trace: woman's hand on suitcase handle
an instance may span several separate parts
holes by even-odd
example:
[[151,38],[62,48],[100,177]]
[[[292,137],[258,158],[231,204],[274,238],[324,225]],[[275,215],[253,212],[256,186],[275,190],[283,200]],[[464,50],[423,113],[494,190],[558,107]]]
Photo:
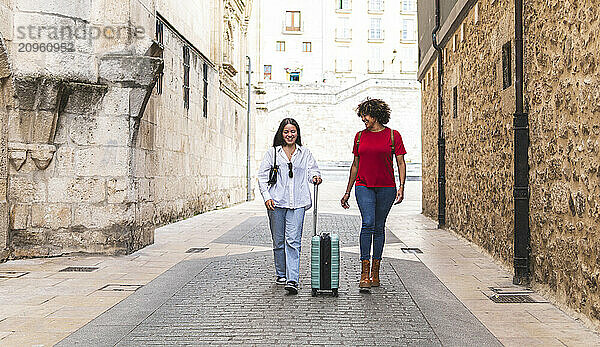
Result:
[[269,210],[275,210],[274,203],[275,202],[271,199],[270,199],[265,202],[266,209],[267,208]]
[[322,180],[320,176],[313,176],[312,182],[316,185],[320,185],[322,182]]

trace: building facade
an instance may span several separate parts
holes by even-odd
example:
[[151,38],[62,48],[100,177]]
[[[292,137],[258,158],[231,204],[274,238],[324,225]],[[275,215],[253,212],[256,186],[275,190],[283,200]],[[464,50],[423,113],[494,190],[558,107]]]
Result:
[[284,117],[292,117],[299,121],[302,131],[302,137],[320,162],[352,162],[351,148],[354,134],[364,127],[354,110],[358,103],[369,97],[385,99],[390,105],[393,114],[389,126],[400,131],[407,147],[407,161],[420,164],[420,103],[419,85],[416,79],[417,64],[416,1],[290,1],[256,0],[254,6],[250,37],[256,95],[256,136],[255,159],[259,161],[270,144],[279,123]]
[[0,223],[0,258],[59,255],[71,252],[128,253],[152,243],[155,226],[221,206],[225,206],[244,200],[246,196],[246,128],[244,83],[247,29],[251,2],[239,0],[183,2],[169,0],[100,0],[39,3],[19,0],[2,0],[0,4],[0,79],[2,90],[0,114],[2,129],[0,147]]
[[[525,225],[529,238],[526,258],[529,277],[533,286],[543,292],[551,293],[556,300],[597,324],[600,320],[600,237],[599,161],[600,153],[597,65],[598,61],[598,8],[593,1],[566,2],[550,1],[527,1],[522,12],[524,48],[523,61],[523,113],[517,110],[518,101],[516,84],[519,80],[516,67],[520,60],[515,40],[516,0],[481,0],[476,1],[443,1],[440,8],[441,19],[438,43],[442,50],[442,87],[440,95],[443,102],[441,131],[445,142],[445,214],[446,226],[486,249],[495,258],[515,268],[523,263],[515,251],[515,236],[521,229],[515,227],[516,215],[515,201],[527,201]],[[438,191],[438,136],[440,129],[438,118],[438,55],[432,45],[431,35],[435,25],[434,1],[419,7],[420,66],[419,73],[422,89],[423,177],[423,214],[437,218],[440,201]],[[514,131],[525,132],[530,137],[524,148]],[[525,166],[521,165],[516,153],[525,153]],[[524,177],[526,188],[519,191],[517,182]]]

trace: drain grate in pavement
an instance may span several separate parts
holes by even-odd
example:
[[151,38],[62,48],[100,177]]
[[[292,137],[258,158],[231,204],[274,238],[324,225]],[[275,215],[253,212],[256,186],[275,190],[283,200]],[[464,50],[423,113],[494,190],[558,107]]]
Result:
[[538,303],[538,301],[534,300],[531,296],[524,294],[502,294],[500,295],[495,295],[489,296],[490,300],[491,300],[496,303]]
[[403,253],[412,254],[423,253],[419,248],[415,248],[406,247],[402,248],[401,249]]
[[71,267],[67,267],[60,270],[58,271],[61,272],[90,272],[94,271],[98,269],[98,267],[91,267],[77,266],[73,266]]
[[141,285],[121,284],[108,284],[98,290],[105,291],[135,291],[143,286]]
[[10,271],[0,271],[0,278],[18,278],[23,276],[29,273],[29,272]]
[[547,301],[540,296],[534,293],[531,289],[520,286],[513,286],[495,287],[489,287],[490,291],[484,293],[489,299],[496,303],[546,303]]
[[191,248],[186,251],[185,253],[201,253],[206,251],[210,248],[206,247],[194,247],[196,248]]
[[490,290],[495,293],[499,295],[515,294],[522,295],[527,294],[531,294],[534,292],[530,289],[519,286],[516,286],[512,285],[514,286],[498,287],[489,287]]

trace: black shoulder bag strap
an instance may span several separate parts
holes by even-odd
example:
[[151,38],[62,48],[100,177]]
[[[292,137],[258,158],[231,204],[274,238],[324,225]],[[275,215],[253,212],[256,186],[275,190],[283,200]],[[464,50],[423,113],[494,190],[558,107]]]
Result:
[[274,150],[274,163],[269,172],[269,178],[268,183],[269,185],[273,185],[276,184],[278,172],[278,167],[276,163],[276,154],[277,156],[276,148],[277,147],[273,146]]

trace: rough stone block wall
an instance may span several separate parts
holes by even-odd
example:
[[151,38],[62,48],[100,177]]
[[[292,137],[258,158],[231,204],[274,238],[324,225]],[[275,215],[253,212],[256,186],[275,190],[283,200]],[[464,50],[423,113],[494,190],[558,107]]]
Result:
[[[446,140],[446,219],[447,226],[480,245],[497,258],[508,264],[512,258],[513,209],[512,188],[513,177],[512,114],[514,110],[514,86],[503,89],[502,70],[502,45],[508,42],[512,45],[513,3],[506,1],[479,1],[479,16],[476,21],[473,9],[462,23],[464,34],[461,38],[460,29],[444,47],[444,84],[443,88],[444,110],[444,133]],[[423,96],[424,110],[428,112],[423,114],[424,153],[423,176],[423,208],[426,215],[437,216],[437,62],[433,62],[427,74],[433,76]],[[456,115],[454,111],[453,89],[457,92]]]
[[[135,119],[140,106],[135,97],[140,92],[138,87],[127,87],[109,80],[110,76],[102,75],[107,84],[89,84],[54,80],[43,77],[33,79],[16,77],[12,81],[15,87],[16,104],[9,107],[10,115],[8,125],[10,170],[7,199],[10,203],[10,247],[13,257],[55,255],[79,251],[109,253],[131,252],[152,242],[152,231],[141,227],[135,220],[136,199],[130,173],[130,137],[135,125]],[[52,101],[45,108],[44,99],[53,95]],[[127,65],[130,71],[136,71],[136,65]],[[130,63],[135,58],[119,57]],[[155,60],[139,58],[152,64]]]
[[[531,251],[532,280],[535,287],[553,293],[556,299],[596,322],[600,322],[600,185],[599,144],[600,82],[597,78],[600,44],[597,34],[600,28],[599,11],[594,1],[570,2],[537,0],[525,2],[524,14],[525,64],[525,109],[529,114],[530,135],[529,164]],[[479,1],[479,19],[475,20],[473,10],[462,23],[463,37],[460,28],[445,46],[444,107],[444,121],[446,140],[447,226],[485,248],[496,258],[512,266],[513,224],[513,144],[512,115],[514,108],[514,12],[513,1],[491,1]],[[433,72],[437,68],[435,60],[423,80],[423,208],[426,215],[437,216],[437,201],[427,195],[437,194],[434,176],[438,175],[429,158],[437,160],[436,133],[436,83]],[[502,45],[508,42],[511,48],[511,86],[503,89],[502,58]],[[458,91],[456,117],[454,113],[453,87]]]
[[600,82],[598,75],[600,60],[599,18],[600,12],[597,2],[592,0],[574,2],[533,0],[525,2],[524,16],[526,45],[525,54],[525,94],[528,98],[531,140],[530,155],[531,221],[533,276],[536,281],[547,285],[561,301],[591,318],[600,325],[600,101]]
[[421,100],[422,104],[421,108],[422,112],[421,126],[422,156],[422,208],[423,214],[433,219],[437,219],[438,213],[438,154],[437,146],[438,138],[438,118],[437,103],[438,97],[437,62],[434,61],[426,76],[421,82]]

